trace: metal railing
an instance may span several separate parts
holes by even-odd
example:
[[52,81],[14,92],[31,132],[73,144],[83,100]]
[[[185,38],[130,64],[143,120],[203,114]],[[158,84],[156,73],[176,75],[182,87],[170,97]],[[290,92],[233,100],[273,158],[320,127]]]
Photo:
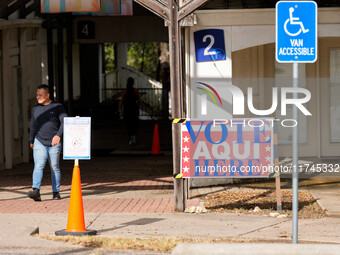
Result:
[[122,67],[112,72],[103,75],[102,96],[102,102],[112,101],[116,101],[116,102],[121,100],[121,95],[126,86],[126,82],[129,77],[133,77],[135,81],[134,87],[139,90],[142,102],[140,106],[140,115],[141,119],[153,119],[163,117],[169,113],[169,103],[167,102],[169,99],[168,91],[162,89],[162,84],[139,71],[131,67]]
[[[102,89],[118,89],[125,88],[126,86],[127,79],[130,77],[134,78],[135,82],[135,83],[134,87],[139,89],[140,88],[156,88],[161,89],[163,84],[153,79],[141,72],[132,67],[126,66],[128,67],[122,67],[117,69],[112,72],[104,74],[103,77],[103,84]],[[105,95],[103,95],[103,100],[106,100]]]
[[[138,88],[139,92],[140,92],[141,102],[139,113],[141,119],[156,119],[164,117],[164,111],[170,112],[168,109],[163,109],[163,107],[168,108],[168,104],[162,104],[162,97],[164,101],[170,98],[165,95],[169,92],[160,88]],[[114,101],[120,102],[122,93],[126,89],[118,89],[110,88],[112,89],[107,89],[102,93],[106,95],[106,98],[110,98]],[[122,118],[122,114],[120,117]]]

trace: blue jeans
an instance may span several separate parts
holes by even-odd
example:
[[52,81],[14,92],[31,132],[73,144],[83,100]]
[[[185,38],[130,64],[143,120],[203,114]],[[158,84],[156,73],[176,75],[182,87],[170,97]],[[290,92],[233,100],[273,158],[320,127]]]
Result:
[[60,182],[61,176],[59,164],[59,161],[61,149],[61,143],[55,146],[46,146],[41,143],[36,139],[34,141],[33,153],[34,163],[33,179],[33,183],[32,188],[40,189],[41,183],[43,176],[43,171],[48,159],[51,171],[52,187],[53,192],[58,192],[60,187]]

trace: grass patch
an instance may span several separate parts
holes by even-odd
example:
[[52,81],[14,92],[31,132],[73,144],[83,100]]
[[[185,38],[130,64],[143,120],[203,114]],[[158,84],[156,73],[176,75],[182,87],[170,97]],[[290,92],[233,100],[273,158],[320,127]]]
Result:
[[38,237],[54,241],[60,241],[68,243],[74,245],[80,245],[91,248],[114,249],[124,250],[128,249],[137,250],[146,250],[164,252],[170,252],[174,247],[180,243],[266,243],[270,242],[281,243],[290,243],[290,240],[267,240],[257,239],[235,238],[216,238],[212,239],[206,238],[142,238],[105,237],[95,236],[66,236],[44,235],[37,235]]
[[60,241],[75,245],[81,245],[87,247],[95,248],[112,249],[119,249],[126,250],[124,249],[142,250],[163,251],[161,252],[170,251],[179,243],[177,239],[153,238],[144,239],[138,238],[124,238],[120,237],[114,238],[109,237],[91,236],[65,236],[43,235],[39,235],[39,237],[50,240],[55,241]]
[[[275,190],[239,190],[237,191],[227,191],[210,194],[204,197],[203,198],[205,207],[209,212],[230,213],[239,213],[248,214],[267,215],[277,212],[276,207],[276,195]],[[299,218],[304,219],[311,219],[322,218],[327,216],[326,212],[320,207],[312,195],[308,192],[300,192],[298,193],[299,207]],[[283,210],[278,213],[284,214],[288,217],[292,217],[292,191],[283,190],[281,191],[282,197],[282,206]],[[261,210],[254,210],[257,206]]]

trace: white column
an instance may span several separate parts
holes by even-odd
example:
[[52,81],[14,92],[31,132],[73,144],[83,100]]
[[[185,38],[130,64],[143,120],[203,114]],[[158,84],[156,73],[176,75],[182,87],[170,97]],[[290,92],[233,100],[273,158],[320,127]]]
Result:
[[[223,30],[224,38],[219,38],[219,40],[224,40],[225,48],[225,60],[197,62],[195,49],[194,34],[197,31],[208,29],[215,29],[210,27],[204,27],[196,26],[190,28],[190,85],[191,89],[190,94],[190,115],[187,117],[205,120],[214,119],[218,114],[226,119],[232,118],[232,98],[231,93],[226,92],[222,92],[222,90],[227,90],[227,85],[231,85],[232,69],[232,31],[231,27],[218,27]],[[216,89],[220,96],[224,106],[223,110],[218,103],[216,107],[213,102],[207,97],[203,97],[199,95],[206,93],[196,88],[202,86],[198,83],[204,83],[209,85]],[[202,104],[206,110],[202,111]]]
[[22,92],[21,90],[22,96],[22,109],[21,109],[23,116],[23,124],[22,122],[23,128],[22,146],[23,156],[23,161],[25,162],[29,162],[29,135],[28,130],[29,124],[27,111],[28,107],[28,98],[27,94],[28,94],[27,84],[26,79],[27,81],[27,74],[26,70],[28,61],[27,62],[26,45],[27,29],[25,28],[21,28],[20,33],[21,31],[20,38],[20,61],[22,69]]
[[11,114],[12,106],[11,97],[12,99],[11,88],[11,70],[9,50],[9,29],[4,29],[2,32],[2,58],[3,64],[2,62],[3,70],[3,98],[4,120],[4,144],[5,166],[6,169],[11,169],[12,167],[12,118]]

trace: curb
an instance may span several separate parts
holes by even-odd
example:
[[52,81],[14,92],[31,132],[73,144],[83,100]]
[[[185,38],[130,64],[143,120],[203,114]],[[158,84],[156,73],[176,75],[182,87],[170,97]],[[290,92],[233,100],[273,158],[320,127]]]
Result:
[[184,255],[204,255],[208,254],[215,255],[232,255],[236,254],[243,255],[291,255],[295,254],[304,255],[317,255],[321,254],[326,255],[334,255],[340,253],[340,246],[335,244],[267,244],[247,244],[243,243],[239,244],[231,243],[233,244],[220,244],[216,243],[212,244],[204,244],[200,243],[196,244],[188,243],[183,243],[178,245],[173,249],[171,254],[175,255],[179,254]]

